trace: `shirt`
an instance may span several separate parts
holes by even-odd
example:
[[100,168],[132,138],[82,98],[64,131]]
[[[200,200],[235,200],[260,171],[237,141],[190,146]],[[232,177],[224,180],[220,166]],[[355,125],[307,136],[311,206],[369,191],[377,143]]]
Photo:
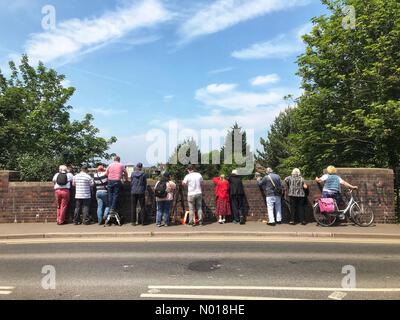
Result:
[[[156,197],[156,201],[169,201],[173,200],[173,193],[176,187],[176,184],[172,181],[170,181],[166,183],[167,189],[167,197],[165,198],[160,198]],[[156,188],[159,182],[159,180],[154,187]]]
[[108,180],[114,181],[118,181],[122,179],[122,175],[125,170],[125,166],[118,162],[114,162],[110,165],[109,165],[106,171],[106,175],[108,176]]
[[67,177],[68,183],[65,185],[61,186],[56,183],[59,173],[56,173],[53,178],[52,181],[55,183],[54,188],[55,190],[60,189],[70,189],[71,187],[71,182],[73,179],[73,174],[69,173],[67,173]]
[[280,195],[275,191],[275,188],[272,183],[269,177],[270,176],[272,179],[275,185],[278,189],[282,187],[281,179],[280,176],[274,173],[270,173],[270,174],[265,176],[263,179],[258,182],[258,185],[264,188],[267,197],[278,196]]
[[73,182],[76,188],[75,197],[77,199],[90,199],[91,197],[91,186],[93,186],[94,182],[92,177],[90,177],[87,173],[81,172],[80,173],[75,176],[74,175]]
[[289,188],[288,196],[291,197],[303,197],[305,196],[304,185],[304,181],[303,177],[294,175],[286,178],[285,181],[288,184]]
[[107,191],[107,184],[108,180],[107,176],[105,172],[99,172],[101,173],[96,173],[94,176],[94,182],[97,191]]
[[192,196],[200,194],[202,194],[201,184],[203,180],[203,178],[201,174],[197,172],[193,172],[187,175],[186,175],[183,181],[183,183],[187,184],[188,186],[188,196]]
[[333,175],[325,174],[320,178],[322,182],[325,182],[324,186],[323,191],[330,192],[340,192],[341,190],[340,184],[344,183],[343,182],[343,179],[336,175]]

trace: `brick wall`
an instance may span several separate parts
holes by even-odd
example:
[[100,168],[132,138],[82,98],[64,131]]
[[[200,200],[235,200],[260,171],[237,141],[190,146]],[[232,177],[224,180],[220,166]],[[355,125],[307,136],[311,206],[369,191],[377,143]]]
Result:
[[[0,223],[20,222],[56,222],[56,208],[52,183],[47,182],[39,183],[10,181],[15,177],[15,173],[0,171]],[[394,202],[393,171],[385,169],[338,169],[339,175],[347,181],[360,187],[356,195],[357,200],[361,201],[365,204],[371,206],[375,213],[377,223],[395,223]],[[256,181],[245,181],[245,210],[247,214],[248,220],[259,220],[266,219],[267,213],[263,192],[258,187]],[[212,219],[215,206],[215,201],[213,192],[214,188],[211,181],[206,181],[204,188],[204,205],[207,219]],[[125,217],[125,221],[130,221],[130,204],[129,185],[125,184],[121,195],[119,212]],[[308,199],[307,216],[307,221],[313,221],[311,208],[314,200],[320,197],[320,191],[316,182],[307,182],[310,186],[310,195]],[[148,190],[146,194],[146,203],[147,211],[153,222],[155,215],[155,204],[152,189],[154,182],[150,181]],[[93,197],[91,208],[92,217],[96,220],[96,201]],[[71,220],[75,202],[71,200],[69,210],[69,220]],[[284,220],[287,220],[287,207],[284,203]],[[177,217],[182,213],[181,206],[177,206]],[[185,200],[186,209],[188,207]]]

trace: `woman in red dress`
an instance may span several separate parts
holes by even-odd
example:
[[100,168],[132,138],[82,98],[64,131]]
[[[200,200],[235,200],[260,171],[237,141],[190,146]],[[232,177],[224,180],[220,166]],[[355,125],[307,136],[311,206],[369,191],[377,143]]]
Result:
[[215,215],[219,217],[219,223],[222,224],[226,222],[225,217],[231,215],[231,211],[229,199],[229,182],[226,180],[224,174],[219,177],[212,178],[215,185],[216,207]]

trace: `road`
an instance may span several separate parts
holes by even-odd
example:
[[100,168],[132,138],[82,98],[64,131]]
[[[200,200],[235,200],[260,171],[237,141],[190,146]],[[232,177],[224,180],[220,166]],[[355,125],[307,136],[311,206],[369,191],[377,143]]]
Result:
[[[233,241],[197,241],[141,241],[117,243],[105,241],[101,243],[62,243],[0,244],[0,299],[135,299],[314,299],[400,299],[400,248],[399,244],[343,243],[312,243],[293,241]],[[342,273],[343,267],[349,265],[355,267],[355,281],[352,277],[356,285],[356,290],[342,288],[342,278],[350,275]],[[55,271],[55,278],[49,278],[52,274],[52,266]],[[54,279],[55,289],[50,288]]]

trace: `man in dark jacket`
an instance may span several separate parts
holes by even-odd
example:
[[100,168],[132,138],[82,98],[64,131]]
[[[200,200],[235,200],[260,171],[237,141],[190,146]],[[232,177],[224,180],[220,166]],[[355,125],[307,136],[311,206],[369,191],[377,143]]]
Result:
[[231,203],[231,207],[233,215],[233,223],[238,224],[236,223],[245,224],[244,211],[243,213],[244,194],[244,190],[241,176],[239,176],[237,170],[233,170],[231,174],[228,179],[229,183],[229,190]]
[[[282,186],[282,182],[280,176],[274,173],[271,168],[267,168],[267,175],[263,178],[259,177],[257,180],[259,186],[263,188],[266,194],[266,198],[268,213],[269,220],[268,225],[273,226],[277,225],[275,223],[282,224],[282,210],[281,195],[282,197],[281,191],[283,190]],[[276,212],[276,223],[275,221],[274,212],[274,208]]]
[[[131,221],[132,225],[137,225],[141,223],[145,225],[146,221],[145,198],[145,192],[147,188],[147,174],[142,171],[143,167],[142,163],[138,163],[135,168],[135,171],[132,173],[131,178]],[[140,205],[140,212],[138,217],[136,213],[137,201]]]

